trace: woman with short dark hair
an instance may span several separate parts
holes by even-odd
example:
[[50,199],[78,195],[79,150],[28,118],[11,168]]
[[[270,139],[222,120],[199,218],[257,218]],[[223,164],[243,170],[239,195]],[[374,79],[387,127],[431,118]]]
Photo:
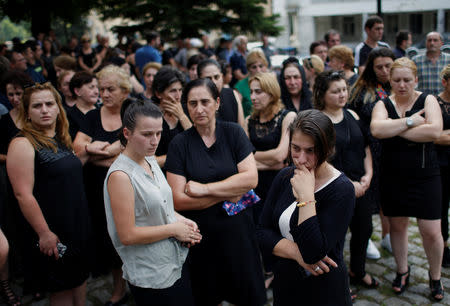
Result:
[[355,200],[354,186],[345,175],[333,167],[328,161],[334,152],[335,138],[334,128],[330,119],[318,110],[307,110],[299,113],[290,127],[290,156],[294,165],[281,170],[275,179],[267,197],[260,221],[258,236],[261,249],[266,255],[274,254],[274,276],[273,284],[274,305],[351,305],[347,271],[343,256],[345,237],[353,212]]

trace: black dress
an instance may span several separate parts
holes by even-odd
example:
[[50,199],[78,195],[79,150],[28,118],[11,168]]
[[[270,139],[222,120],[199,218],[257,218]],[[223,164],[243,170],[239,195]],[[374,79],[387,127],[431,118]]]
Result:
[[[103,190],[103,184],[109,167],[96,166],[88,162],[84,167],[85,188],[93,225],[93,240],[95,245],[91,254],[93,257],[93,264],[92,271],[94,276],[108,273],[112,268],[117,269],[121,267],[122,263],[119,256],[113,246],[108,232],[104,207]],[[95,109],[88,112],[85,118],[84,125],[80,127],[80,131],[92,138],[92,142],[97,141],[106,141],[111,144],[118,140],[118,136],[120,129],[113,131],[105,131],[102,125],[100,109]]]
[[[361,177],[365,175],[364,160],[366,156],[365,149],[368,145],[367,141],[368,131],[362,131],[364,130],[358,119],[357,121],[348,110],[343,109],[343,119],[339,123],[333,124],[336,132],[336,138],[335,153],[332,158],[331,163],[334,167],[345,174],[350,180],[359,182]],[[369,196],[366,192],[363,196],[356,198],[354,213],[350,224],[350,228],[352,233],[350,241],[350,269],[357,279],[363,278],[365,274],[365,263],[368,241],[371,236],[373,228],[372,225],[372,218],[373,204]]]
[[[386,216],[393,217],[414,217],[431,220],[440,219],[441,215],[441,188],[439,164],[435,148],[433,143],[421,143],[413,142],[399,136],[390,138],[382,139],[382,148],[380,176],[380,188],[383,212]],[[405,116],[410,116],[415,113],[424,108],[426,98],[426,94],[422,93],[417,99],[411,110],[406,112]],[[391,100],[387,97],[383,102],[388,113],[388,117],[392,119],[398,119],[399,117]]]
[[[254,226],[248,209],[229,217],[222,207],[222,201],[210,207],[202,210],[182,211],[183,215],[197,222],[203,237],[201,243],[190,248],[188,260],[191,273],[191,279],[194,297],[196,305],[216,305],[225,300],[236,305],[264,305],[266,298],[263,278]],[[207,148],[196,129],[192,127],[174,138],[170,145],[166,163],[166,171],[186,177],[186,181],[193,180],[202,183],[221,181],[239,172],[236,165],[252,153],[253,147],[242,129],[237,124],[217,121],[216,128],[216,141],[211,147]]]
[[[355,200],[354,188],[352,184],[344,174],[339,174],[330,182],[315,193],[317,215],[310,218],[298,225],[298,207],[294,204],[295,199],[290,182],[294,172],[295,167],[289,167],[280,171],[276,177],[268,194],[257,232],[260,247],[262,251],[268,255],[272,253],[275,246],[281,239],[286,238],[296,242],[304,260],[307,264],[312,264],[322,259],[326,255],[336,262],[338,268],[331,268],[330,272],[316,277],[309,275],[296,261],[275,256],[273,288],[274,306],[309,305],[352,305],[349,291],[347,270],[343,256],[343,250],[345,237],[353,212]],[[283,236],[280,227],[280,217],[286,211],[289,222],[290,237]]]
[[[278,147],[282,136],[282,123],[285,117],[289,112],[288,110],[284,109],[278,112],[270,121],[261,123],[258,118],[254,118],[250,117],[248,121],[248,131],[250,140],[256,151],[266,151]],[[258,171],[258,185],[255,189],[256,194],[261,198],[260,202],[252,208],[254,217],[255,224],[259,223],[259,217],[263,208],[264,202],[273,180],[279,171],[280,170],[264,170],[262,171]]]
[[61,243],[67,246],[66,254],[57,260],[41,253],[35,244],[40,240],[30,225],[26,224],[28,248],[31,256],[42,272],[34,276],[40,278],[45,288],[53,292],[71,289],[81,285],[89,277],[90,245],[90,219],[83,184],[82,164],[72,151],[58,141],[58,150],[55,154],[52,149],[46,148],[35,151],[34,176],[34,183],[33,194],[51,231],[57,235]]

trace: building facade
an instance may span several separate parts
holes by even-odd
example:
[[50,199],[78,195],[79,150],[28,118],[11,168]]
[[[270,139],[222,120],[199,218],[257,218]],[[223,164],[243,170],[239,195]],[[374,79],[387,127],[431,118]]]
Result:
[[[277,38],[276,45],[280,47],[290,46],[295,47],[303,54],[308,54],[311,42],[323,38],[324,34],[331,28],[338,30],[341,34],[342,42],[347,45],[353,47],[359,42],[365,39],[365,33],[363,28],[365,20],[371,15],[377,13],[377,0],[366,1],[346,0],[272,0],[273,13],[280,14],[280,23],[284,28],[283,33]],[[395,46],[395,35],[398,30],[409,29],[413,35],[413,44],[424,38],[426,33],[436,30],[442,33],[450,31],[450,1],[446,0],[382,0],[382,10],[385,27],[385,36],[383,40]]]

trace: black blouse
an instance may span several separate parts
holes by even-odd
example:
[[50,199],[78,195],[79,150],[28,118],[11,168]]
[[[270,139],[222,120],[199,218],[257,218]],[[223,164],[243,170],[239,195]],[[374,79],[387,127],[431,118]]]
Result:
[[344,115],[342,120],[339,123],[333,124],[336,132],[336,140],[335,153],[332,158],[331,162],[335,168],[345,173],[352,181],[359,181],[365,173],[364,164],[365,152],[365,148],[368,144],[367,139],[364,134],[358,120],[356,120],[350,112],[344,109],[343,111]]
[[[327,255],[338,264],[343,262],[343,249],[345,237],[353,212],[355,200],[354,186],[345,175],[341,175],[322,189],[315,193],[317,215],[310,218],[298,225],[298,207],[295,208],[290,220],[291,234],[298,245],[304,261],[309,264],[315,263]],[[261,251],[271,255],[276,244],[283,238],[279,226],[279,220],[282,213],[296,200],[292,192],[290,181],[294,173],[294,167],[287,167],[281,171],[274,180],[265,203],[257,233]]]

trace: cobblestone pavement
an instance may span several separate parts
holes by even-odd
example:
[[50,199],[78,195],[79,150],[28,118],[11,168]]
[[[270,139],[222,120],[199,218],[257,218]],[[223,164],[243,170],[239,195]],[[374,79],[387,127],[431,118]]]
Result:
[[[419,305],[450,305],[450,268],[443,268],[442,273],[442,282],[446,290],[445,298],[439,303],[434,302],[429,299],[430,291],[428,285],[428,266],[424,251],[422,246],[421,239],[415,219],[411,219],[409,230],[409,255],[408,259],[411,266],[411,272],[410,285],[406,291],[400,296],[395,295],[391,288],[391,283],[395,275],[395,264],[393,256],[379,246],[381,234],[380,220],[378,216],[373,216],[374,233],[371,238],[381,251],[382,257],[377,260],[367,260],[366,268],[367,272],[376,277],[381,283],[379,289],[368,289],[352,287],[352,289],[358,296],[353,306],[361,306],[384,305],[388,306]],[[97,279],[88,281],[88,305],[100,306],[109,299],[112,286],[111,277],[104,277]],[[48,305],[48,299],[32,303],[29,295],[22,298],[25,305],[35,305],[39,306]],[[348,264],[349,257],[348,242],[350,235],[348,233],[345,251],[345,255]],[[272,293],[269,289],[268,294],[269,303],[266,305],[272,305]],[[13,284],[16,292],[20,292],[20,288],[17,284]],[[127,305],[132,306],[134,303],[131,298]],[[225,301],[222,306],[230,306]]]

